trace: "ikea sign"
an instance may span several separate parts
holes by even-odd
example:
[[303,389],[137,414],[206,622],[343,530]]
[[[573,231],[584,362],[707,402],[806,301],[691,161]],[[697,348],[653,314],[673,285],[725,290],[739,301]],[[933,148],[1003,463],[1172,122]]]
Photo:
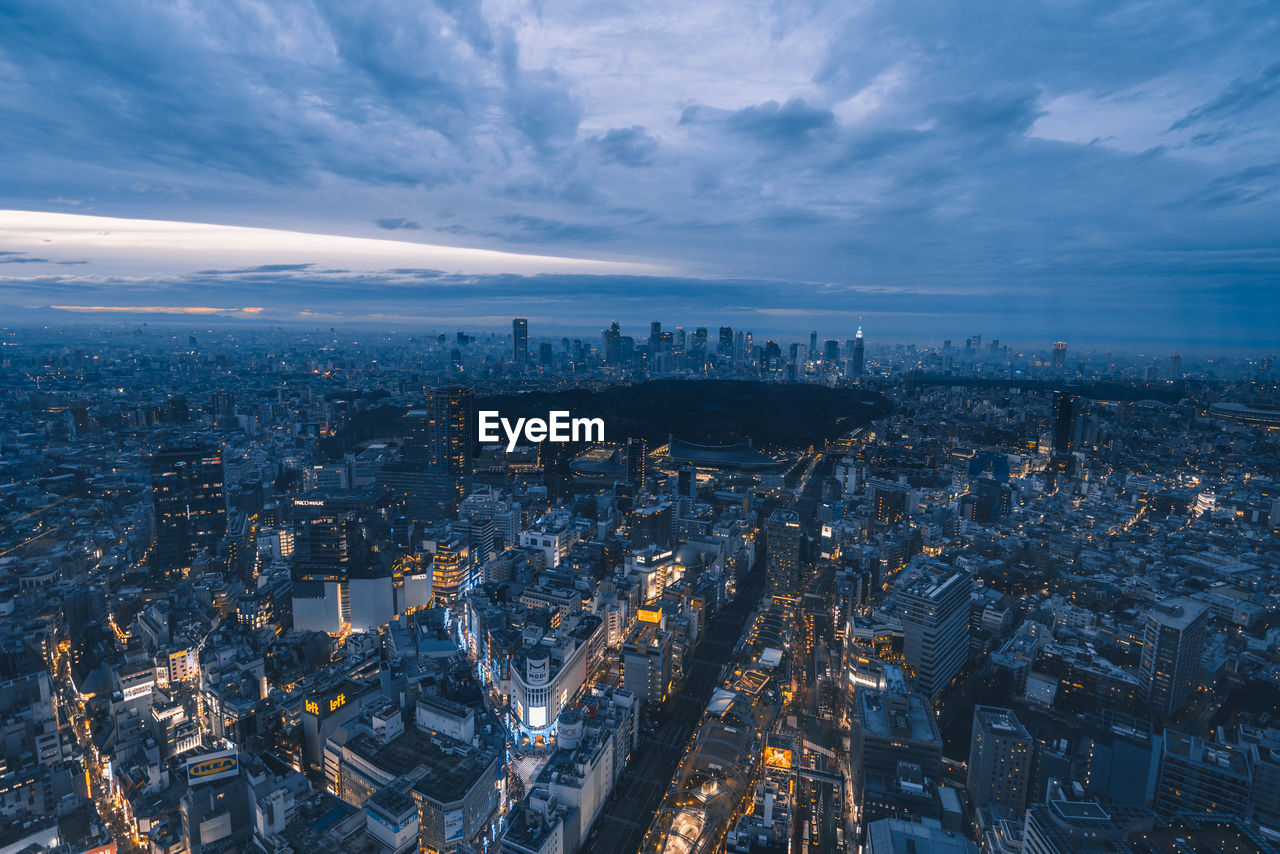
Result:
[[188,762],[187,767],[188,785],[193,785],[225,779],[237,776],[239,772],[238,756],[236,750],[227,750],[195,757]]

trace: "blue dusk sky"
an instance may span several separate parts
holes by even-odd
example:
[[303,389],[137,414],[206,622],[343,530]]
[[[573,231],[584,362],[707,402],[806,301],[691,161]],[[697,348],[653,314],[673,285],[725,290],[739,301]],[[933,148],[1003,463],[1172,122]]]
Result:
[[158,0],[0,0],[0,313],[10,322],[231,321],[453,329],[505,326],[512,315],[529,316],[532,334],[597,330],[616,317],[627,331],[646,335],[649,320],[846,339],[861,319],[871,340],[936,341],[978,333],[1014,342],[1068,341],[1159,348],[1274,348],[1280,323],[1280,4],[1265,2],[959,2],[736,0],[628,3],[525,0],[271,0],[175,3]]

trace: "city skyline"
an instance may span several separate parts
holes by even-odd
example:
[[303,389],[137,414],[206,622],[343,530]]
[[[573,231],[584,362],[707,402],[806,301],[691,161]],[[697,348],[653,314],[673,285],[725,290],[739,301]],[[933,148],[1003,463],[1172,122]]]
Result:
[[[783,343],[725,325],[688,329],[657,322],[556,341],[518,315],[498,334],[351,334],[264,326],[181,333],[148,325],[0,330],[0,718],[8,795],[0,805],[0,845],[65,854],[206,854],[340,850],[358,854],[850,854],[980,854],[1022,837],[1033,850],[1069,854],[1084,834],[1102,851],[1177,852],[1189,846],[1273,854],[1280,821],[1280,551],[1280,406],[1273,359],[1169,354],[1097,358],[1060,339],[1029,354],[978,334],[931,350],[821,332]],[[515,422],[556,412],[598,418],[604,432],[561,439],[543,430],[512,445],[477,430],[494,411]]]

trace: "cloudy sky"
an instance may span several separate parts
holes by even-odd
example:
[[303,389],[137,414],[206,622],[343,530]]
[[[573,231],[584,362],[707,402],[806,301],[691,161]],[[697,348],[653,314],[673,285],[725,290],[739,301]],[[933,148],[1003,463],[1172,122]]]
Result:
[[1148,346],[1274,346],[1280,317],[1280,6],[1267,2],[881,2],[801,0],[615,3],[538,0],[227,0],[223,2],[12,0],[0,3],[0,314],[20,319],[187,318],[447,328],[504,324],[515,313],[531,318],[531,332],[599,329],[614,317],[637,333],[650,321],[848,337],[860,317],[872,340],[939,340],[977,333],[1030,344],[1055,338]]

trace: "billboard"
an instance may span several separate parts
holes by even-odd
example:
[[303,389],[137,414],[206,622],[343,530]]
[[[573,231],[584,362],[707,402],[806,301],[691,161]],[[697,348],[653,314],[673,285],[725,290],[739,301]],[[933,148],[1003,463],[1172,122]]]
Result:
[[462,840],[464,831],[463,810],[457,809],[445,812],[444,817],[444,840],[446,844]]
[[230,778],[238,775],[239,770],[237,750],[225,750],[195,757],[188,761],[187,766],[188,785],[192,785]]

